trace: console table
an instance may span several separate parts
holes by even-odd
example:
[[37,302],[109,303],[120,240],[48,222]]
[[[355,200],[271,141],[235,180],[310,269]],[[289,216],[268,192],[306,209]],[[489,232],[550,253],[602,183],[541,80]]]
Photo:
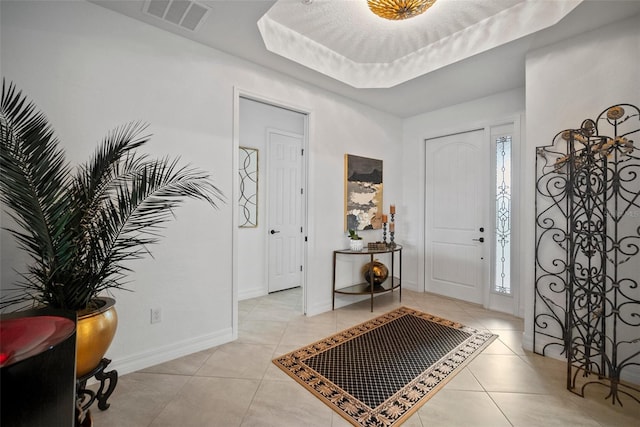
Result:
[[[371,301],[371,310],[373,313],[373,300],[375,295],[388,292],[392,292],[397,288],[399,291],[399,297],[401,302],[401,283],[402,261],[402,248],[399,244],[394,247],[378,250],[370,250],[365,248],[361,251],[353,251],[349,249],[337,250],[333,251],[333,290],[332,309],[335,309],[335,294],[361,295],[370,295]],[[338,256],[369,256],[369,276],[373,283],[373,263],[375,255],[386,254],[390,253],[391,262],[388,278],[379,286],[368,283],[367,281],[336,289],[336,262]],[[396,254],[398,258],[397,267],[395,262]]]

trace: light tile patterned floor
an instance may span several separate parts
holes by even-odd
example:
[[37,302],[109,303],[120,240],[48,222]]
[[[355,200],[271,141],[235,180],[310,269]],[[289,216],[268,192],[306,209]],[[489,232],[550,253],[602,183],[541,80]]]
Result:
[[239,302],[239,340],[121,377],[107,412],[92,408],[94,427],[176,426],[265,427],[337,427],[350,425],[339,416],[272,364],[270,359],[403,305],[479,328],[489,329],[500,337],[402,425],[409,427],[448,427],[452,426],[481,427],[520,426],[524,427],[583,426],[640,427],[640,405],[629,402],[623,407],[613,406],[599,394],[582,398],[565,390],[566,366],[564,362],[525,352],[521,347],[523,319],[482,309],[476,305],[428,294],[404,290],[402,305],[398,301],[397,293],[377,297],[372,314],[368,300],[316,316],[306,318],[300,312],[301,291],[297,289]]

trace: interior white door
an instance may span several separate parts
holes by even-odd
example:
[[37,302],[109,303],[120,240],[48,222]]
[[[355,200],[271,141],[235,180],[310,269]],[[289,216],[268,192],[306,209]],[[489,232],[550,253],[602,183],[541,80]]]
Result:
[[268,165],[268,220],[269,224],[268,233],[268,291],[273,292],[300,286],[302,277],[302,197],[302,157],[303,135],[276,130],[269,130],[267,135]]
[[484,143],[484,132],[480,130],[426,140],[426,192],[425,287],[427,291],[462,300],[482,304],[485,291],[489,284],[488,271],[490,251],[489,249],[490,235],[487,221],[489,216],[488,143]]

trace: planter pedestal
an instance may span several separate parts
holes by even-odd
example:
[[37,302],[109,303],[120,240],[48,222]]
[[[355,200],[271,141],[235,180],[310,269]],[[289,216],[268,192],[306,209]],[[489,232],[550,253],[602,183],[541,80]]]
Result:
[[[118,378],[118,374],[116,370],[105,372],[106,367],[111,363],[111,359],[103,358],[98,365],[98,366],[88,373],[76,379],[76,392],[78,401],[78,405],[82,411],[87,411],[92,404],[97,400],[99,409],[104,410],[108,409],[110,405],[107,401],[115,389]],[[87,381],[94,376],[100,382],[100,386],[97,392],[86,388]]]

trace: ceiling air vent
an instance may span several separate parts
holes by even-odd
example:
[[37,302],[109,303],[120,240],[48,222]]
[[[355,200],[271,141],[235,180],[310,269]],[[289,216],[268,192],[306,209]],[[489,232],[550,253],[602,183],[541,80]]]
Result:
[[144,11],[153,16],[191,31],[195,31],[201,23],[209,11],[208,7],[192,1],[186,0],[146,0],[144,7]]

